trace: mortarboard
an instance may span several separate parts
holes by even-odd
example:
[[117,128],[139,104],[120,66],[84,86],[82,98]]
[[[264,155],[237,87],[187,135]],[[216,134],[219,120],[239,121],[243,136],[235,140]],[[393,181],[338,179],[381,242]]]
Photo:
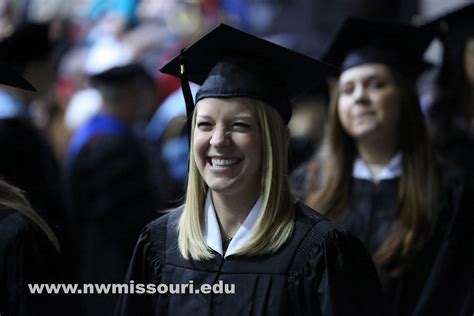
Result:
[[0,63],[0,84],[9,86],[26,90],[32,91],[36,91],[36,89],[25,79],[8,65]]
[[336,34],[325,54],[323,60],[341,67],[341,72],[356,66],[368,63],[382,63],[390,66],[411,79],[415,78],[429,65],[423,61],[423,55],[433,38],[433,34],[421,28],[408,25],[389,23],[370,21],[352,17],[347,17]]
[[132,63],[131,64],[120,66],[116,66],[104,71],[94,75],[90,77],[93,84],[116,85],[122,85],[129,82],[134,79],[138,77],[151,77],[140,63]]
[[28,61],[43,58],[53,51],[53,43],[49,34],[49,24],[32,23],[28,23],[21,26],[12,34],[4,39],[0,43],[0,60],[5,63],[7,63],[17,70],[22,71],[24,66]]
[[474,36],[474,3],[471,3],[448,13],[437,17],[426,23],[423,27],[434,31],[441,40],[448,46],[459,45],[464,45],[464,41],[469,37]]
[[207,97],[248,97],[262,101],[275,108],[287,124],[291,117],[291,106],[290,99],[311,87],[320,77],[336,73],[336,68],[332,66],[226,25],[221,24],[189,46],[181,51],[181,53],[160,69],[161,72],[181,78],[182,86],[185,97],[188,117],[194,109],[194,104],[189,88],[188,80],[201,86],[196,95],[196,102]]

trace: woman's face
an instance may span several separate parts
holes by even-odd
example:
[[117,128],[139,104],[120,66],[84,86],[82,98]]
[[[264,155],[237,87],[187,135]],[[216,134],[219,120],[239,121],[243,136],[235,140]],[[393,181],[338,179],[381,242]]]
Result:
[[392,73],[388,67],[382,64],[376,63],[370,63],[351,68],[343,72],[340,77],[338,85],[339,91],[338,109],[338,114],[341,124],[345,131],[357,141],[376,137],[377,139],[391,137],[396,137],[400,111],[400,94]]
[[206,98],[197,102],[196,111],[196,122],[193,135],[193,152],[198,170],[206,183],[213,192],[236,196],[243,194],[255,195],[260,191],[262,158],[262,148],[261,133],[256,110],[249,99],[239,98]]
[[470,37],[466,42],[466,44],[464,52],[464,63],[465,67],[466,77],[470,86],[474,88],[474,37]]

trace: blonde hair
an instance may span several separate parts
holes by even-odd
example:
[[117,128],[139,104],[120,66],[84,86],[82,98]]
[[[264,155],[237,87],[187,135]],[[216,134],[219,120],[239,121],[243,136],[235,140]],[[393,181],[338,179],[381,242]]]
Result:
[[60,252],[60,247],[59,242],[53,232],[49,226],[33,209],[21,190],[9,184],[2,180],[0,180],[0,205],[8,209],[15,210],[27,217],[35,223],[42,231],[51,242],[54,246],[57,251]]
[[[288,184],[288,130],[281,117],[276,110],[262,102],[251,99],[242,98],[243,102],[247,102],[255,106],[262,135],[262,174],[261,193],[263,197],[262,210],[257,221],[252,235],[248,242],[236,253],[240,255],[253,256],[274,253],[290,238],[294,228],[295,211]],[[178,229],[178,248],[185,259],[204,260],[209,259],[213,256],[208,247],[204,238],[203,226],[204,220],[204,204],[207,191],[207,187],[196,166],[193,150],[190,151],[189,174],[186,197],[183,213],[180,219]],[[196,119],[196,110],[192,118],[191,136],[193,135]],[[190,147],[193,148],[193,138]]]

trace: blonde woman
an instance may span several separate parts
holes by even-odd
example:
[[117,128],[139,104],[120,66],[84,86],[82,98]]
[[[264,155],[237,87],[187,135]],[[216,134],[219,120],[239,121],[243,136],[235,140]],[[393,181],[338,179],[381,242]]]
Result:
[[[186,89],[187,78],[202,85],[196,96],[197,102],[192,114],[189,174],[185,204],[145,228],[138,242],[127,275],[128,282],[152,284],[144,295],[130,294],[122,296],[116,311],[116,315],[288,315],[378,315],[380,298],[378,279],[369,255],[357,239],[338,229],[315,211],[300,203],[295,202],[289,191],[287,179],[288,122],[291,116],[289,95],[309,86],[318,75],[332,70],[329,66],[225,25],[221,25],[183,51],[181,56],[171,61],[162,71],[181,77],[189,111],[194,109]],[[152,293],[154,284],[172,290],[176,293]],[[175,284],[185,285],[185,290],[176,292]],[[297,77],[305,72],[309,75]]]

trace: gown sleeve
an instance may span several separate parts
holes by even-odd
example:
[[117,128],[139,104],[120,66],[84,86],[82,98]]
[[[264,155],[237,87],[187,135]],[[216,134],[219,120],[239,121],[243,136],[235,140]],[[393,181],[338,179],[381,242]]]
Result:
[[289,291],[296,315],[320,315],[329,316],[342,315],[346,316],[355,315],[383,315],[381,287],[375,267],[368,252],[358,239],[347,233],[335,230],[333,225],[326,221],[315,226],[305,239],[296,254],[290,272]]
[[124,294],[121,295],[115,310],[115,316],[138,315],[153,315],[155,296],[157,294],[148,294],[146,284],[152,284],[156,285],[160,283],[162,269],[164,262],[164,257],[166,242],[166,223],[163,218],[147,225],[142,232],[135,247],[124,283],[129,284],[133,283],[134,287],[134,293]]
[[454,174],[447,181],[447,190],[442,209],[444,211],[438,219],[438,227],[443,229],[443,235],[435,259],[430,264],[431,270],[417,304],[414,315],[472,315],[474,308],[474,251],[474,230],[472,230],[472,205],[474,205],[474,184],[471,178],[462,174]]

